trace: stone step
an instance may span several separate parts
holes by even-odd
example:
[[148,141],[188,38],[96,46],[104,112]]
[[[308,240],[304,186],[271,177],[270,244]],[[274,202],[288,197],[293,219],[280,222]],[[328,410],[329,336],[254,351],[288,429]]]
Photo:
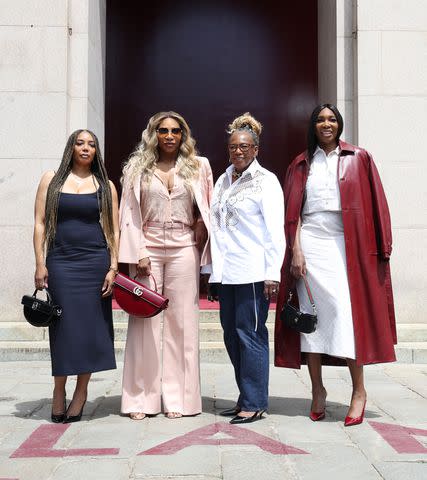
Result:
[[[0,361],[19,361],[46,360],[50,360],[49,343],[47,340],[29,342],[21,341],[0,341]],[[396,347],[396,354],[398,363],[427,364],[427,342],[401,342]],[[228,363],[229,360],[222,341],[220,342],[200,342],[200,361],[208,363]],[[126,342],[117,340],[115,344],[116,360],[122,361]],[[270,362],[273,363],[273,355],[274,345],[270,342]]]
[[[48,340],[48,328],[37,328],[30,325],[26,322],[0,322],[0,341],[13,341],[32,342]],[[222,330],[217,312],[213,315],[208,311],[209,315],[205,315],[206,311],[202,313],[203,321],[200,322],[200,341],[205,342],[213,341],[222,342]],[[414,342],[427,342],[427,324],[398,324],[397,328],[399,343]],[[127,325],[127,316],[119,315],[114,314],[114,318],[115,340],[122,341],[126,339]],[[273,335],[274,331],[274,312],[270,312],[267,324],[270,334]]]
[[[219,310],[200,310],[199,323],[219,323]],[[122,310],[113,310],[113,319],[114,323],[126,322],[127,324],[128,318],[128,314]],[[267,323],[274,323],[275,315],[275,311],[270,309],[268,316]]]
[[[23,321],[18,322],[0,322],[0,360],[6,361],[21,360],[46,360],[50,359],[47,328],[36,328]],[[222,329],[220,323],[218,310],[200,310],[200,356],[202,362],[209,362],[224,363],[229,361],[223,343]],[[427,324],[400,324],[397,326],[399,343],[396,349],[398,361],[402,363],[427,363]],[[122,361],[127,330],[128,315],[121,310],[114,310],[113,316],[114,320],[116,354],[118,359]],[[271,340],[273,339],[275,310],[270,310],[267,324]],[[272,359],[273,344],[270,344],[270,359]]]
[[399,343],[404,342],[427,342],[427,324],[397,324],[397,334]]

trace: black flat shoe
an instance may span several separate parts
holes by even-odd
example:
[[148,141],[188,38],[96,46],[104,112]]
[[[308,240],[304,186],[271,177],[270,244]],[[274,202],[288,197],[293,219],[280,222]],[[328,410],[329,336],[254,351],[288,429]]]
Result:
[[64,409],[63,413],[57,414],[51,413],[51,421],[54,423],[61,423],[64,421],[66,413],[66,399],[64,399]]
[[263,414],[264,414],[265,410],[260,410],[262,411],[257,411],[251,416],[245,417],[237,415],[232,419],[230,420],[230,424],[242,424],[251,423],[253,422],[261,419]]
[[84,407],[86,402],[86,399],[78,415],[68,416],[68,410],[70,409],[71,403],[67,410],[67,412],[64,416],[63,423],[72,423],[80,421],[82,416]]
[[219,413],[220,416],[236,416],[239,412],[240,414],[241,409],[239,406],[235,406],[235,407],[224,410],[220,412]]

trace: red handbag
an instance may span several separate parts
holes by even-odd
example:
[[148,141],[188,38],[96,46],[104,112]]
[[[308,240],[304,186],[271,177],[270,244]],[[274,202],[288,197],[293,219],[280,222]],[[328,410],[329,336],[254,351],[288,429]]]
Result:
[[[155,291],[150,289],[144,285],[122,273],[118,273],[114,281],[114,286],[113,290],[115,299],[120,307],[129,314],[134,316],[147,318],[155,316],[163,310],[167,308],[169,300]],[[157,291],[157,286],[154,277],[155,288]]]

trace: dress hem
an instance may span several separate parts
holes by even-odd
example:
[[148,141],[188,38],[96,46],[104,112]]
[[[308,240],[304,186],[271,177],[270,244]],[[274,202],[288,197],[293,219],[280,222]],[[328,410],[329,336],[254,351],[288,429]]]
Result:
[[117,365],[113,366],[115,367],[109,367],[97,369],[90,371],[84,371],[68,373],[62,373],[52,372],[52,376],[69,376],[76,375],[91,374],[99,372],[117,369]]
[[354,360],[357,358],[354,356],[352,356],[341,354],[332,353],[327,351],[321,351],[309,350],[311,351],[305,350],[301,350],[301,353],[315,353],[322,354],[337,358],[342,359],[349,359]]

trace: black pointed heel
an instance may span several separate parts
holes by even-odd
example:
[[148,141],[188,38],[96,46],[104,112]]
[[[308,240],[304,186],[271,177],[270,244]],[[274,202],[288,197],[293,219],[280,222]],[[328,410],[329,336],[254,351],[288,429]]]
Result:
[[265,412],[265,410],[259,410],[261,411],[257,411],[251,416],[245,417],[237,415],[232,419],[230,420],[230,424],[242,424],[251,423],[255,421],[260,420]]
[[66,414],[64,416],[63,423],[72,423],[80,421],[82,416],[84,407],[86,402],[86,400],[85,400],[79,413],[80,414],[69,416],[68,413],[69,408],[70,410],[71,403],[67,410]]
[[224,417],[231,416],[236,416],[239,412],[240,414],[241,409],[239,406],[235,406],[235,407],[224,410],[220,412],[219,413],[220,416],[226,416]]
[[51,416],[51,421],[54,423],[61,423],[64,421],[66,414],[66,400],[64,397],[64,412],[59,414],[54,414],[52,411]]

